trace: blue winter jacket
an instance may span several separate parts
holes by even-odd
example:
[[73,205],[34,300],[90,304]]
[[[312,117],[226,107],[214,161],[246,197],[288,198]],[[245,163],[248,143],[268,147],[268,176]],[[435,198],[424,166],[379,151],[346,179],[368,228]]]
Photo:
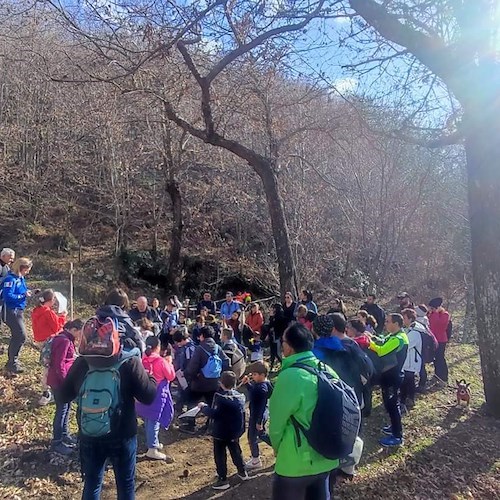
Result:
[[24,277],[18,276],[11,272],[10,271],[3,281],[2,292],[2,299],[5,305],[9,309],[25,309],[27,300],[27,293],[28,289]]

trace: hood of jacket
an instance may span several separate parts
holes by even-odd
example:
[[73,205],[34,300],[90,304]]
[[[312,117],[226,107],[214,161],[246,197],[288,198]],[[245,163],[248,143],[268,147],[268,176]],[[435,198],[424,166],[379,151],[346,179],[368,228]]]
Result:
[[346,350],[340,339],[336,337],[330,336],[332,337],[321,337],[316,340],[314,344],[314,350],[319,349],[323,349],[337,351],[341,351]]
[[99,317],[109,317],[119,319],[117,320],[124,319],[130,319],[128,314],[122,309],[118,306],[114,305],[106,305],[97,309],[96,314]]
[[414,330],[415,330],[421,333],[425,333],[427,329],[426,330],[426,326],[421,323],[417,321],[410,325],[409,331]]

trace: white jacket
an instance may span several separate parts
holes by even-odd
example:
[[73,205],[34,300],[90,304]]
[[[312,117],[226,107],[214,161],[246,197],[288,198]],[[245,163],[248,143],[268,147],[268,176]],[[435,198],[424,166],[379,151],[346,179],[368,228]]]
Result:
[[409,342],[407,354],[405,362],[402,370],[416,373],[420,372],[422,360],[421,356],[422,350],[422,340],[421,333],[425,332],[425,326],[417,322],[410,326],[407,332],[408,340]]

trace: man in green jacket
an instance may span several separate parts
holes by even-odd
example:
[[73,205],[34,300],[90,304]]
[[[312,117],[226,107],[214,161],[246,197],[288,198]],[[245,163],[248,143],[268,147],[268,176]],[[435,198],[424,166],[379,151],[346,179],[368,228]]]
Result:
[[373,336],[369,347],[380,357],[384,359],[385,366],[381,375],[380,380],[383,402],[386,410],[390,418],[391,424],[383,427],[382,432],[387,435],[380,440],[380,444],[385,447],[398,446],[403,445],[403,431],[401,417],[399,397],[400,389],[403,379],[403,365],[406,358],[408,346],[408,338],[403,329],[403,318],[400,314],[394,313],[388,315],[386,321],[386,329],[390,335],[381,340]]
[[[330,472],[339,467],[339,461],[327,459],[314,450],[303,435],[299,447],[295,428],[290,419],[292,415],[304,428],[309,428],[318,397],[317,377],[300,368],[290,368],[293,364],[298,362],[317,367],[319,362],[312,352],[314,340],[310,331],[301,324],[295,323],[285,331],[282,341],[283,356],[282,370],[276,382],[270,402],[270,425],[269,434],[276,457],[275,471],[272,496],[272,500],[330,500],[329,479]],[[330,372],[336,376],[335,372],[327,367]]]

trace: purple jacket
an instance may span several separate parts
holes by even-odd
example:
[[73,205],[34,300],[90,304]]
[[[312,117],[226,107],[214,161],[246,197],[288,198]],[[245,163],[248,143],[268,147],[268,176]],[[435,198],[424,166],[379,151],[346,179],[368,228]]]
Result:
[[136,404],[136,409],[138,416],[144,419],[153,420],[159,422],[163,428],[168,428],[173,418],[174,413],[174,409],[168,381],[164,380],[158,384],[157,389],[156,396],[152,404],[146,405],[137,401]]
[[69,332],[64,329],[61,333],[54,337],[52,341],[50,361],[47,377],[47,385],[54,389],[58,389],[62,384],[68,372],[75,360],[75,351],[74,336]]

